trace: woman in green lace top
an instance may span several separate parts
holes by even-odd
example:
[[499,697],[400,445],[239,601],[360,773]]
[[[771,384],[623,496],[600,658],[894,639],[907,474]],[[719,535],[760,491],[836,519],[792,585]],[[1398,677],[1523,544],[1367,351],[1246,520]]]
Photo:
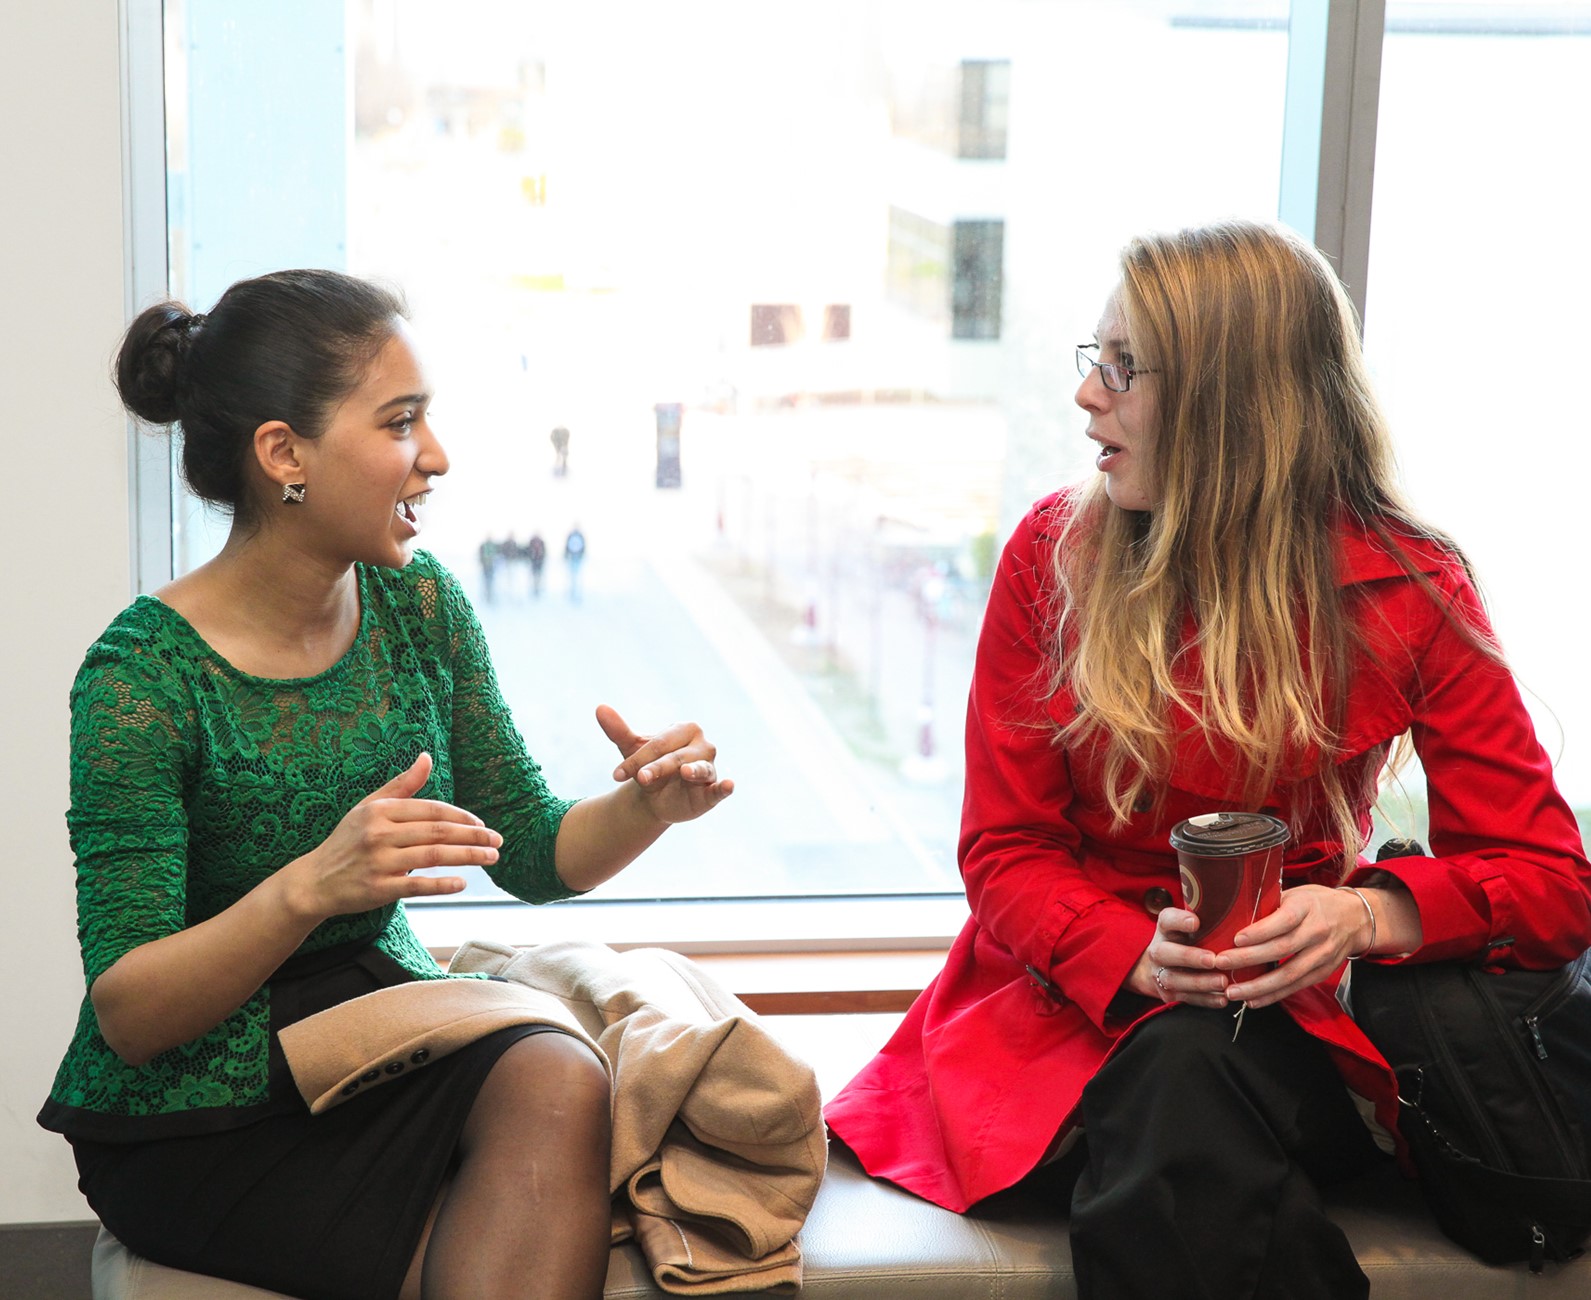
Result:
[[449,462],[428,418],[431,392],[395,294],[339,273],[300,270],[239,282],[203,317],[170,302],[146,310],[130,327],[117,359],[117,382],[128,409],[150,423],[181,426],[183,474],[196,494],[232,513],[231,535],[217,557],[125,610],[91,648],[72,690],[70,831],[77,860],[80,933],[87,985],[80,1021],[40,1120],[72,1141],[85,1194],[103,1222],[133,1250],[164,1263],[305,1297],[600,1296],[609,1240],[606,1072],[572,1036],[516,1026],[313,1118],[286,1075],[275,1034],[288,1023],[347,998],[406,980],[444,978],[408,926],[401,900],[462,890],[460,877],[411,872],[479,864],[516,897],[541,903],[589,890],[625,867],[669,826],[708,812],[733,789],[716,775],[714,748],[693,723],[643,737],[606,707],[597,720],[621,753],[614,790],[576,803],[553,797],[507,714],[480,627],[455,579],[416,545],[425,498]]

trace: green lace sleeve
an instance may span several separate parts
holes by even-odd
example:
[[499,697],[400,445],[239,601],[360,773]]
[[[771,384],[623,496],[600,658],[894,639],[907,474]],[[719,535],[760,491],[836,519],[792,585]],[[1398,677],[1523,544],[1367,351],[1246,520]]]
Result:
[[454,577],[438,565],[437,576],[442,614],[449,631],[453,669],[453,710],[451,748],[455,803],[473,812],[505,837],[499,859],[489,874],[500,887],[526,902],[543,903],[573,896],[556,873],[553,853],[562,818],[575,801],[556,798],[548,789],[539,766],[531,757],[500,692],[485,636],[465,594]]
[[133,948],[184,928],[188,826],[183,797],[185,772],[192,749],[193,714],[178,676],[128,630],[114,625],[90,650],[71,691],[69,832],[76,860],[79,933],[87,985]]

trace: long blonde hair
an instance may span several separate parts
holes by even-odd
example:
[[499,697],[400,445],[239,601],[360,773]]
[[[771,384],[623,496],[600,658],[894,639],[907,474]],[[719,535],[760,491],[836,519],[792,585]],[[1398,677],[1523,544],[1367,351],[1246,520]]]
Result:
[[1147,442],[1153,509],[1139,514],[1112,505],[1099,478],[1081,492],[1055,556],[1060,594],[1053,687],[1070,686],[1080,707],[1059,738],[1098,745],[1107,797],[1117,824],[1170,773],[1177,717],[1192,718],[1214,751],[1235,756],[1230,797],[1235,805],[1258,807],[1286,774],[1290,758],[1317,752],[1328,821],[1343,846],[1346,870],[1362,845],[1357,811],[1366,792],[1346,789],[1337,765],[1356,633],[1345,617],[1337,581],[1337,529],[1344,514],[1355,516],[1398,552],[1392,533],[1452,543],[1413,516],[1397,489],[1387,427],[1368,382],[1353,307],[1326,260],[1303,239],[1279,227],[1235,221],[1134,240],[1122,253],[1117,305],[1136,361],[1156,371]]

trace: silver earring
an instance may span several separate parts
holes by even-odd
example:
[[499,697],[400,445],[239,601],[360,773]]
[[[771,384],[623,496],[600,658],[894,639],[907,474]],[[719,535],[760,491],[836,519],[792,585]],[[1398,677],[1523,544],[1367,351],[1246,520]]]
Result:
[[283,503],[302,504],[306,499],[306,485],[302,483],[290,483],[283,486],[282,499]]

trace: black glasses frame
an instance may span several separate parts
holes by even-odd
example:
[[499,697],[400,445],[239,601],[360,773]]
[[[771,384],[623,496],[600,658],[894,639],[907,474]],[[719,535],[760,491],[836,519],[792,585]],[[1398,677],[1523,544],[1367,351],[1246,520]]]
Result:
[[1160,373],[1157,369],[1125,366],[1119,363],[1109,363],[1098,360],[1087,354],[1098,348],[1098,344],[1076,344],[1075,354],[1079,375],[1086,380],[1091,370],[1098,367],[1102,382],[1107,390],[1117,393],[1130,392],[1133,378],[1140,374]]

